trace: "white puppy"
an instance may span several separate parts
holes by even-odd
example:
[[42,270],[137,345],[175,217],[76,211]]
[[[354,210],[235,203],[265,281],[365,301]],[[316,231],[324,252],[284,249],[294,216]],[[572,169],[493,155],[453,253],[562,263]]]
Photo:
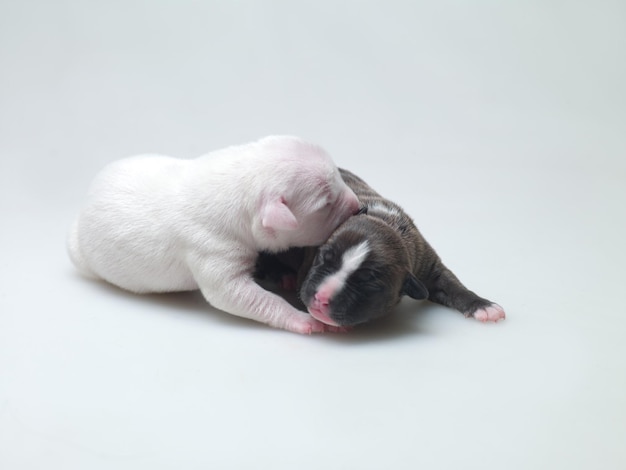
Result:
[[359,203],[353,191],[346,186],[332,160],[321,148],[295,137],[271,136],[249,144],[222,149],[193,160],[186,160],[154,155],[143,155],[120,160],[105,167],[92,183],[86,202],[72,228],[68,242],[69,256],[83,274],[105,280],[124,289],[138,293],[179,291],[200,289],[208,302],[224,311],[299,333],[310,333],[333,329],[294,308],[283,299],[263,289],[254,282],[252,275],[258,251],[278,252],[293,246],[321,245],[338,225],[359,209]]

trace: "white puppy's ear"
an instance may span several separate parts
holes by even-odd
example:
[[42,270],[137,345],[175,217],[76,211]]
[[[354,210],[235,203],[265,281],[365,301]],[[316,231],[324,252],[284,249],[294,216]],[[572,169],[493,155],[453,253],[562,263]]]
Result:
[[262,211],[262,227],[282,231],[294,230],[298,228],[298,221],[285,202],[284,198],[281,197],[267,201]]

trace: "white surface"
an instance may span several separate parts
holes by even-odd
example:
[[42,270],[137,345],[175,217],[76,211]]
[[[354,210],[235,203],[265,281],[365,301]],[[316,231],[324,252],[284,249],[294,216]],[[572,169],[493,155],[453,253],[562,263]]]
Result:
[[[626,364],[624,295],[626,171],[626,8],[623,2],[310,2],[238,2],[41,1],[0,3],[0,196],[2,263],[0,278],[0,469],[270,468],[275,469],[449,469],[626,468]],[[395,316],[345,335],[302,337],[215,312],[195,294],[140,297],[79,278],[64,252],[65,232],[93,175],[108,161],[135,153],[152,151],[187,157],[273,133],[297,134],[325,145],[338,163],[354,171],[382,193],[404,206],[451,268],[471,289],[504,305],[508,319],[496,325],[484,325],[432,304],[404,302]]]

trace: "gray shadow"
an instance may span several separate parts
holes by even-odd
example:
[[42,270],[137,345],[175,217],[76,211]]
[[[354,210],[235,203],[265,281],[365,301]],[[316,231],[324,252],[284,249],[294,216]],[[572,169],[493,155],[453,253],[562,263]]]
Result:
[[[215,308],[206,302],[199,290],[183,292],[148,294],[136,294],[119,288],[104,281],[85,278],[75,272],[73,277],[98,291],[124,300],[124,302],[142,304],[140,305],[153,304],[158,312],[172,314],[193,315],[207,322],[207,325],[214,324],[226,325],[233,328],[262,329],[272,328],[264,324],[230,314]],[[405,297],[388,316],[357,326],[345,333],[325,333],[311,336],[327,341],[348,344],[386,341],[408,336],[434,335],[422,321],[425,315],[434,314],[443,307],[426,301],[416,301]],[[285,291],[270,283],[258,282],[263,288],[280,296],[297,309],[306,312],[304,306],[299,299],[296,292]]]

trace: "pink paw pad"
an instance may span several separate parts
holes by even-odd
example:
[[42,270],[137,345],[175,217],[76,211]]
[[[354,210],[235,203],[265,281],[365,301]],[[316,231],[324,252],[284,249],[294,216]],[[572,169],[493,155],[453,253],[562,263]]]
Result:
[[502,319],[505,319],[505,313],[502,307],[496,304],[493,304],[485,308],[476,310],[473,314],[474,318],[482,322],[496,322]]

